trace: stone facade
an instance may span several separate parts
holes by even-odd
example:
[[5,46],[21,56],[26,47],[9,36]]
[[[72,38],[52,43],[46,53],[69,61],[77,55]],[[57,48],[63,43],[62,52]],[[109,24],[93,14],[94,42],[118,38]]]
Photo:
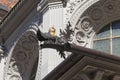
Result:
[[[89,47],[87,48],[92,48],[92,42],[94,35],[106,25],[109,23],[120,19],[120,15],[119,10],[120,12],[119,0],[41,0],[39,3],[39,0],[31,0],[30,2],[26,0],[21,0],[16,7],[12,9],[12,10],[8,15],[2,22],[0,28],[1,32],[0,37],[0,42],[2,49],[4,45],[4,48],[3,53],[1,53],[0,60],[1,58],[0,66],[2,66],[1,71],[2,71],[0,75],[0,80],[40,80],[44,77],[52,70],[61,62],[64,60],[58,56],[57,51],[49,48],[50,49],[42,49],[41,51],[39,44],[41,43],[37,40],[36,35],[36,31],[37,31],[39,27],[43,32],[47,32],[49,28],[53,26],[57,29],[57,33],[58,37],[60,33],[60,29],[64,31],[64,30],[68,24],[71,25],[71,29],[75,33],[71,34],[71,38],[70,43],[74,43],[80,46]],[[106,69],[101,71],[102,70],[97,70],[100,68],[98,67],[93,66],[89,65],[91,66],[85,66],[81,69],[86,73],[91,69],[91,74],[93,70],[95,75],[93,80],[108,80],[106,79],[102,79],[104,73],[106,77],[107,73],[111,74],[115,73],[114,71],[110,71]],[[91,80],[86,76],[91,76],[88,74],[82,74],[78,72],[81,75],[76,75],[70,80]],[[115,75],[112,80],[119,80],[119,75]],[[64,76],[59,79],[61,80],[69,80],[64,77]],[[87,58],[90,60],[92,59]]]

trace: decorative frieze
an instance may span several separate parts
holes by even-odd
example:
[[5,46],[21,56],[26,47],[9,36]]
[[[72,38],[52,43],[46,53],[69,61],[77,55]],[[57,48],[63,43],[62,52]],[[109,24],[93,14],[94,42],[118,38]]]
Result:
[[[118,3],[120,3],[120,1],[119,0],[113,1],[115,0],[99,0],[101,1],[97,0],[86,0],[82,1],[78,0],[69,0],[67,5],[66,12],[67,17],[66,17],[67,19],[65,20],[69,20],[74,31],[75,38],[74,36],[73,38],[73,42],[77,44],[82,46],[91,47],[92,40],[95,34],[96,33],[102,28],[109,23],[113,21],[118,20],[120,19],[119,7]],[[80,5],[75,5],[78,4]]]
[[68,0],[66,8],[66,14],[65,12],[66,19],[66,23],[70,18],[70,17],[73,12],[77,7],[79,4],[80,6],[80,3],[84,0]]
[[74,30],[74,33],[75,37],[73,37],[73,42],[74,42],[79,45],[83,46],[87,46],[89,44],[90,40],[91,37],[94,33],[93,29],[94,25],[92,21],[89,17],[86,16],[82,18],[81,19],[76,26]]

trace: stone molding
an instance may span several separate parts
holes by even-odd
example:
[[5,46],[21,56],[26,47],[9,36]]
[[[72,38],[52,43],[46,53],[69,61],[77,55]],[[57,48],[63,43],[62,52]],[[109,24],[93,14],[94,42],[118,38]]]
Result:
[[21,80],[30,80],[30,76],[32,75],[31,72],[32,74],[33,67],[35,63],[38,58],[39,52],[39,48],[38,41],[36,37],[36,33],[35,35],[34,31],[30,30],[27,30],[20,38],[14,48],[12,52],[12,54],[9,54],[8,59],[9,59],[6,65],[5,71],[6,71],[4,76],[4,80],[18,80],[16,79]]
[[[4,73],[4,80],[30,80],[30,78],[35,78],[36,72],[37,71],[32,71],[38,69],[35,67],[39,64],[40,66],[42,57],[39,53],[39,45],[36,35],[38,28],[38,26],[40,22],[40,14],[36,14],[32,19],[32,20],[26,23],[26,25],[22,25],[17,29],[16,30],[10,38],[6,41],[5,46],[7,46],[8,52],[7,60],[6,61]],[[39,61],[37,65],[35,66],[34,66],[38,60],[38,56],[40,60]],[[35,68],[37,69],[34,69]]]
[[[25,20],[28,16],[32,10],[37,9],[37,5],[41,0],[40,1],[38,0],[34,1],[36,0],[31,0],[30,2],[26,0],[20,0],[17,4],[8,14],[2,21],[0,24],[0,26],[1,32],[0,32],[4,37],[5,42],[9,37],[10,36],[11,36],[14,31],[15,30],[19,27],[17,26],[21,26],[19,25],[23,23],[20,23]],[[24,11],[24,15],[22,15],[23,13]],[[14,15],[14,19],[13,17]],[[14,24],[15,23],[17,24]]]
[[77,62],[79,63],[77,63],[72,67],[58,79],[61,80],[69,80],[67,79],[74,80],[108,80],[106,79],[114,80],[118,80],[120,79],[120,75],[118,74],[120,74],[119,70],[120,72],[119,64],[116,64],[102,60],[100,60],[88,57],[84,57],[79,61]]
[[120,2],[119,0],[114,1],[112,0],[85,0],[80,2],[80,0],[77,0],[81,3],[79,5],[75,5],[77,4],[76,1],[74,1],[68,4],[72,4],[69,6],[71,6],[68,11],[67,15],[68,15],[70,16],[66,18],[70,21],[70,22],[74,30],[74,34],[75,33],[73,38],[73,42],[79,45],[88,47],[92,47],[92,40],[95,34],[96,33],[100,30],[106,25],[109,23],[120,19],[120,15],[119,10],[120,12],[120,6],[118,5]]
[[66,11],[65,14],[66,18],[66,22],[68,22],[74,12],[78,7],[79,6],[81,6],[85,4],[87,2],[85,1],[89,1],[87,0],[68,0],[66,7]]

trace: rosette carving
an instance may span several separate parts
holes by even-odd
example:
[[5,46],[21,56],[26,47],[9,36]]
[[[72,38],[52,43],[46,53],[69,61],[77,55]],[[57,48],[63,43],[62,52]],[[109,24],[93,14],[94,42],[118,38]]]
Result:
[[[92,41],[93,36],[94,38],[95,33],[96,33],[106,25],[114,21],[120,20],[120,13],[119,15],[120,9],[120,0],[70,0],[67,5],[66,13],[67,15],[68,13],[67,18],[71,23],[73,27],[76,27],[74,31],[76,32],[74,32],[75,34],[74,41],[79,44],[81,43],[81,39],[83,41],[84,39],[84,42],[88,41]],[[83,33],[84,33],[85,37],[81,37],[82,33],[81,35],[78,35],[79,30],[80,31]],[[87,43],[90,45],[92,44]],[[75,37],[78,36],[80,37]],[[85,39],[86,37],[86,41]]]
[[107,0],[102,4],[104,4],[104,8],[105,10],[108,14],[115,13],[117,8],[115,4],[115,1],[111,0]]
[[101,8],[100,7],[96,7],[92,9],[90,13],[91,18],[94,20],[99,20],[103,18],[103,12]]
[[80,19],[80,20],[75,28],[75,39],[79,45],[83,46],[87,46],[88,42],[90,37],[93,32],[93,24],[91,20],[89,20],[91,19],[86,16]]
[[84,39],[82,39],[86,36],[85,35],[82,31],[78,31],[76,34],[76,38],[77,42],[81,43],[85,43]]
[[87,18],[83,18],[80,23],[82,29],[87,32],[91,32],[90,31],[93,26],[91,20],[90,20]]

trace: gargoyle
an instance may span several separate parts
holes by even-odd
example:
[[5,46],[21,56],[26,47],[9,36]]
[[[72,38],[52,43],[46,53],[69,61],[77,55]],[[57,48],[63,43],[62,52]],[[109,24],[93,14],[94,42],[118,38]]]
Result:
[[[44,44],[47,44],[45,42],[50,43],[48,42],[55,44],[60,44],[61,40],[60,41],[61,38],[56,35],[56,29],[53,27],[50,28],[48,33],[45,33],[41,32],[39,28],[38,27],[37,36],[38,40],[42,42],[43,40],[44,42]],[[64,50],[62,49],[57,49],[57,51],[58,51],[60,56],[63,58],[65,58]]]

